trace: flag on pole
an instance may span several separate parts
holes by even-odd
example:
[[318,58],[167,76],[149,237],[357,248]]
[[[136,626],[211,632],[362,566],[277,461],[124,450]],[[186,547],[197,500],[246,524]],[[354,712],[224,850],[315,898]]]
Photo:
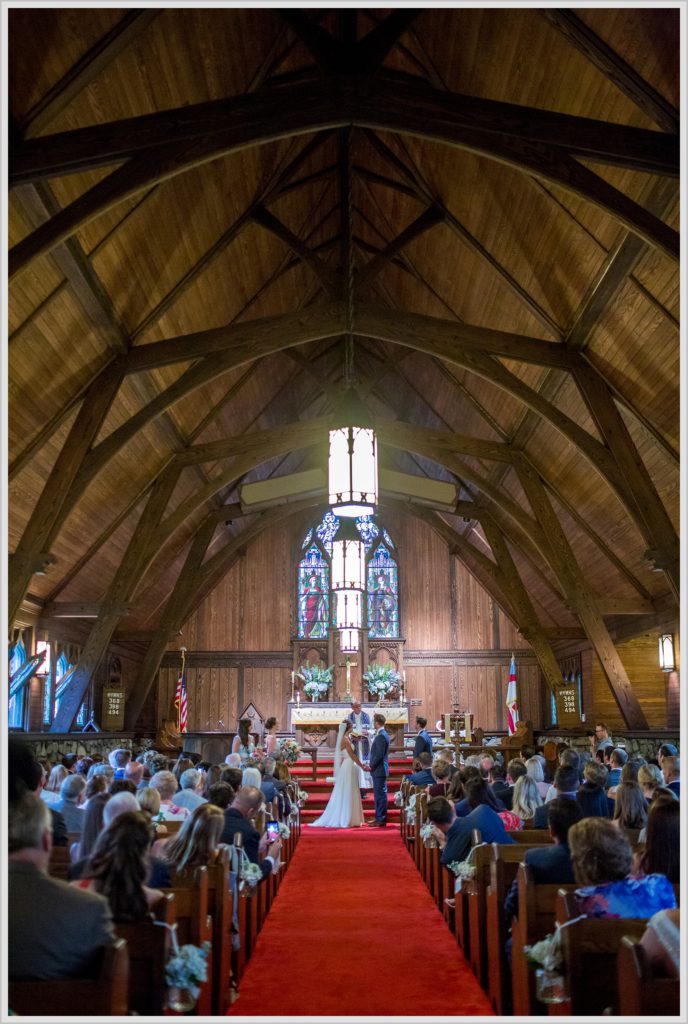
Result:
[[509,679],[506,698],[507,718],[508,729],[509,735],[514,735],[516,731],[516,727],[519,720],[517,693],[516,665],[514,656],[512,652],[509,674]]
[[182,665],[177,684],[174,705],[177,710],[177,729],[182,734],[187,732],[187,718],[188,714],[187,693],[186,664],[186,648],[181,648],[182,661]]

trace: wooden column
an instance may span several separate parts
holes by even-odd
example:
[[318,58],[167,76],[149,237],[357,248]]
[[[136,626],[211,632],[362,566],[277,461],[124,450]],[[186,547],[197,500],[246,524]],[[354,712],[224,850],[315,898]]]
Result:
[[88,389],[74,423],[51,472],[11,560],[8,582],[8,621],[10,625],[15,619],[41,555],[47,552],[48,546],[66,517],[65,500],[76,476],[103,423],[118,390],[122,377],[121,363],[114,361],[105,368]]
[[156,637],[149,646],[138,674],[135,685],[128,699],[125,714],[125,726],[128,731],[134,729],[151,686],[156,677],[168,643],[169,635],[179,630],[188,612],[189,605],[195,594],[199,584],[202,562],[217,525],[217,518],[211,515],[204,520],[195,536],[182,569],[162,615]]
[[550,564],[556,564],[558,577],[570,606],[577,616],[601,662],[611,688],[628,728],[640,730],[648,729],[648,724],[617,651],[610,636],[594,597],[590,592],[540,478],[530,466],[523,464],[517,468],[519,478],[533,510],[541,526],[551,552]]
[[180,474],[180,466],[174,465],[166,470],[153,485],[150,495],[121,563],[110,586],[82,653],[70,684],[51,726],[51,732],[68,732],[72,726],[94,673],[106,652],[113,635],[141,578],[150,546]]

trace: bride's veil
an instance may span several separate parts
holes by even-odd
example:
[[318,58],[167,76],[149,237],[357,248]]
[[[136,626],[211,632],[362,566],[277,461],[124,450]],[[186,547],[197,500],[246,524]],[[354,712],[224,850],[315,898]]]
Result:
[[342,755],[342,751],[341,747],[343,738],[347,723],[345,719],[340,725],[338,731],[334,755],[334,766],[333,774],[336,779],[341,763]]

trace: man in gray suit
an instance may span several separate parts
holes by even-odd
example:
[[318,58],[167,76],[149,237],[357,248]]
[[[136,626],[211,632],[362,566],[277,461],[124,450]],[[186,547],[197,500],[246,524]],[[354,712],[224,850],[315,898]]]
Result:
[[63,816],[68,832],[81,833],[83,829],[83,825],[85,816],[81,804],[86,786],[86,782],[83,776],[74,774],[66,777],[60,786],[60,799],[55,806],[56,810]]
[[52,845],[52,833],[49,808],[32,793],[27,792],[10,803],[8,819],[8,972],[10,980],[31,979],[61,979],[85,975],[95,968],[98,951],[113,940],[114,932],[108,901],[102,896],[76,888],[49,876],[48,867]]

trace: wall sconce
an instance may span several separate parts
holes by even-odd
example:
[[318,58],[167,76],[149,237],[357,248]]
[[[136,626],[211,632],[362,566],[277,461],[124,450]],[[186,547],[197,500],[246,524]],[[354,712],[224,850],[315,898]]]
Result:
[[659,664],[662,671],[667,672],[674,671],[676,667],[675,661],[674,638],[672,633],[659,635]]

